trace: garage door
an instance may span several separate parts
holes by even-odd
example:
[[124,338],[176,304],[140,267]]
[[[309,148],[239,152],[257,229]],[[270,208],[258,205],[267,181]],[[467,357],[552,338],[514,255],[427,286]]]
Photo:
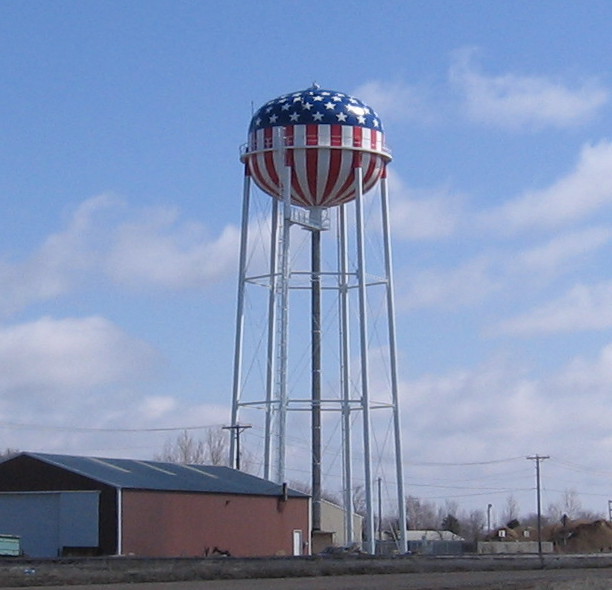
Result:
[[21,537],[22,547],[24,554],[33,557],[55,557],[61,555],[63,547],[97,547],[99,543],[98,538],[99,522],[99,492],[91,491],[77,492],[22,492],[0,493],[0,533],[17,535]]

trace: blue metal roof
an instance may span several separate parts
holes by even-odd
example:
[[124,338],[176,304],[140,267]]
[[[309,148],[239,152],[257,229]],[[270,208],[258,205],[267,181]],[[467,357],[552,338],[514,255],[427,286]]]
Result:
[[[127,489],[238,494],[272,496],[280,496],[283,491],[281,485],[228,467],[193,464],[189,465],[175,463],[139,460],[106,458],[25,452],[7,460],[14,460],[24,456],[32,458],[110,486]],[[292,497],[309,497],[304,493],[289,489],[287,494]]]

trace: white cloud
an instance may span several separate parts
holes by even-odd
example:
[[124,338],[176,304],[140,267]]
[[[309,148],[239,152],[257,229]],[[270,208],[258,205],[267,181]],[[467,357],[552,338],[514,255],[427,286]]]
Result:
[[474,50],[467,49],[456,51],[450,71],[450,82],[462,93],[467,114],[472,120],[498,127],[515,128],[570,127],[584,122],[593,118],[609,98],[609,92],[595,81],[586,81],[572,87],[562,82],[542,77],[507,74],[496,76],[488,76],[482,73],[474,60]]
[[[507,249],[488,250],[487,254],[461,260],[455,266],[400,269],[396,270],[397,294],[400,309],[405,311],[426,308],[450,310],[487,303],[493,297],[513,297],[517,284],[521,284],[521,297],[539,292],[561,276],[570,276],[587,265],[594,255],[612,242],[612,229],[602,226],[596,226],[558,235],[543,243],[521,250],[514,243]],[[553,316],[561,315],[570,326],[570,319],[586,306],[576,307],[577,294],[573,294],[557,313],[553,311],[561,304],[560,300],[525,316],[533,321],[551,321]],[[596,316],[601,313],[605,305],[605,293],[597,294],[603,287],[596,287],[591,295],[593,306],[597,301],[597,306],[592,313]],[[504,321],[503,332],[519,330],[517,320]],[[564,311],[565,306],[574,308],[569,315]],[[589,322],[596,327],[598,322],[594,318]],[[589,290],[588,286],[576,289]],[[573,324],[580,325],[577,319]]]
[[438,307],[444,309],[455,309],[469,305],[480,303],[488,298],[493,293],[499,290],[501,286],[498,279],[493,274],[491,262],[487,257],[480,257],[468,261],[454,268],[439,268],[400,274],[397,283],[398,302],[401,309],[408,310],[430,307]]
[[390,203],[393,235],[397,237],[413,240],[427,240],[448,237],[454,233],[461,217],[461,210],[463,206],[464,198],[444,189],[428,191],[416,191],[408,188],[398,175],[394,171],[389,171],[389,185],[392,198]]
[[148,396],[139,404],[138,415],[146,421],[154,420],[164,416],[176,409],[177,404],[177,400],[170,396]]
[[[224,413],[215,405],[193,407],[181,399],[180,389],[168,395],[158,393],[165,361],[153,346],[127,333],[107,319],[95,315],[81,318],[46,317],[14,325],[0,324],[0,422],[4,427],[0,437],[0,447],[39,449],[50,451],[152,456],[152,449],[162,449],[164,434],[145,431],[150,428],[209,423]],[[125,202],[110,195],[100,195],[82,203],[66,217],[64,226],[20,257],[0,260],[0,315],[8,316],[38,303],[55,300],[80,290],[79,306],[86,302],[91,282],[97,291],[127,284],[144,289],[201,289],[235,272],[239,232],[230,225],[212,238],[201,223],[186,221],[178,212],[161,207],[145,210],[131,207]],[[144,431],[131,433],[121,431],[139,428]],[[111,435],[103,429],[119,429]]]
[[14,313],[34,302],[47,300],[62,294],[68,289],[68,277],[63,273],[62,269],[54,268],[45,264],[45,256],[42,254],[24,263],[13,264],[6,261],[0,261],[0,281],[3,287],[0,293],[0,314],[5,315]]
[[[0,448],[39,449],[48,452],[81,453],[152,458],[155,452],[162,450],[164,442],[178,433],[181,428],[222,424],[227,420],[229,409],[218,404],[194,404],[181,398],[181,391],[174,391],[173,395],[144,392],[142,388],[157,388],[163,364],[160,354],[149,344],[128,334],[106,319],[95,317],[57,319],[48,317],[22,324],[0,327]],[[194,431],[194,436],[201,436],[201,431]]]
[[549,333],[591,330],[604,330],[612,327],[612,281],[591,285],[578,284],[560,297],[522,315],[501,322],[498,328],[498,332],[507,334],[520,335],[531,335],[539,333]]
[[239,246],[239,230],[233,226],[227,226],[216,239],[211,240],[202,224],[190,222],[180,222],[176,210],[159,208],[140,216],[135,221],[121,224],[115,229],[105,265],[107,273],[118,283],[141,287],[149,285],[170,289],[181,289],[200,288],[224,278],[235,270]]
[[367,104],[373,106],[384,122],[416,121],[420,123],[433,120],[436,116],[433,109],[429,105],[428,93],[424,88],[400,82],[371,81],[357,88],[353,93]]
[[[589,463],[607,471],[608,456],[611,449],[609,431],[612,409],[607,401],[612,383],[612,345],[606,345],[595,359],[574,359],[550,375],[534,377],[520,359],[496,358],[477,366],[438,375],[428,375],[401,384],[405,456],[415,464],[409,466],[407,488],[420,495],[420,485],[440,501],[447,497],[458,497],[463,502],[482,502],[481,497],[499,506],[510,493],[516,496],[525,515],[533,504],[533,466],[524,458],[537,452],[551,457],[545,468],[546,501],[552,501],[552,492],[559,492],[568,487],[606,494],[607,476],[594,477],[590,474],[569,472],[558,467],[563,460]],[[597,510],[602,510],[604,499],[587,498],[584,503]],[[491,460],[509,459],[498,464],[490,464]],[[431,461],[435,466],[418,466]]]
[[152,287],[171,290],[202,289],[235,273],[239,244],[239,230],[231,225],[225,227],[217,237],[211,237],[201,223],[182,220],[177,211],[161,207],[150,210],[132,210],[122,201],[109,195],[102,195],[84,201],[69,218],[64,229],[49,236],[35,249],[21,260],[0,260],[0,281],[3,286],[0,296],[0,315],[11,315],[36,302],[51,300],[83,286],[87,279],[95,275],[97,280],[104,274],[118,284],[147,289]]
[[573,359],[559,377],[560,381],[565,383],[567,388],[584,390],[585,389],[602,391],[603,384],[603,391],[607,392],[612,382],[612,344],[607,344],[600,352],[596,359],[589,359],[581,357]]
[[481,225],[505,232],[541,228],[549,229],[573,223],[583,219],[605,207],[612,205],[612,141],[602,141],[596,144],[583,146],[575,169],[550,186],[540,190],[529,191],[494,210],[486,212],[481,216]]
[[63,231],[48,236],[38,248],[22,261],[0,260],[0,280],[2,287],[0,294],[0,314],[9,314],[17,312],[32,303],[48,300],[63,294],[70,290],[77,279],[77,274],[94,265],[94,256],[91,245],[96,228],[93,219],[103,211],[117,206],[117,201],[109,195],[101,195],[84,202],[74,213]]
[[[427,422],[435,422],[441,408],[452,408],[452,412],[445,413],[444,435],[452,438],[467,433],[467,439],[478,438],[503,437],[507,442],[509,437],[519,439],[530,434],[530,417],[540,415],[546,408],[546,402],[541,396],[537,382],[525,375],[523,370],[505,359],[494,359],[474,368],[455,371],[445,375],[427,375],[404,385],[406,400],[404,404],[406,411],[424,421],[420,428],[427,429]],[[463,453],[463,447],[454,447],[458,453]],[[498,456],[509,456],[507,450]],[[470,457],[472,461],[481,457]],[[409,423],[414,420],[408,417]],[[414,406],[415,398],[418,405]]]
[[[573,170],[548,187],[524,194],[495,209],[468,216],[462,197],[444,193],[415,198],[415,191],[408,189],[397,175],[390,176],[393,199],[391,204],[393,233],[396,237],[415,240],[438,240],[452,236],[459,241],[450,259],[455,261],[466,243],[475,245],[487,237],[494,237],[498,246],[493,249],[489,239],[487,254],[460,260],[456,263],[427,268],[417,267],[397,272],[399,309],[439,308],[447,310],[487,302],[493,294],[504,293],[508,296],[519,280],[522,287],[522,298],[529,289],[538,291],[560,276],[579,271],[612,242],[612,229],[602,224],[571,229],[571,225],[593,217],[612,202],[612,142],[602,142],[596,145],[584,147]],[[556,231],[548,240],[526,246],[526,242],[504,244],[514,231],[545,227],[550,232],[570,226],[563,232]],[[538,312],[541,321],[548,321],[557,303]],[[503,330],[519,330],[513,319]],[[580,308],[575,308],[565,321],[568,325]],[[536,235],[532,230],[529,235],[531,243]],[[576,318],[571,325],[583,325]],[[445,246],[453,246],[448,240]]]
[[536,273],[539,277],[557,275],[573,265],[582,264],[591,255],[610,243],[612,239],[612,229],[605,227],[597,226],[563,234],[556,236],[545,243],[523,251],[513,256],[512,264],[516,273]]
[[156,355],[151,347],[143,342],[126,334],[106,319],[98,317],[56,319],[45,317],[29,323],[0,328],[0,391],[6,396],[43,398],[50,391],[65,396],[80,395],[89,390],[115,383],[140,380],[151,372],[156,364]]

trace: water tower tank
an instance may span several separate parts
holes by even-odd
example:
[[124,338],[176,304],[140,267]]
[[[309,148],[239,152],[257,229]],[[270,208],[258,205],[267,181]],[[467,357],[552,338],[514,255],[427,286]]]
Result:
[[253,116],[249,127],[248,142],[240,158],[247,164],[249,173],[261,190],[276,198],[282,198],[285,166],[291,166],[291,199],[293,204],[305,207],[331,207],[343,204],[355,198],[354,169],[362,167],[364,193],[373,187],[382,175],[386,164],[392,158],[385,145],[382,123],[374,110],[358,99],[344,93],[321,89],[314,86],[305,90],[283,95],[264,104]]

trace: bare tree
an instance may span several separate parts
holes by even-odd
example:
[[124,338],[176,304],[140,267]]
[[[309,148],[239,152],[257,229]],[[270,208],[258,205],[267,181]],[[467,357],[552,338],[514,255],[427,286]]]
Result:
[[227,465],[228,461],[228,447],[227,436],[220,428],[216,429],[210,428],[207,432],[205,442],[205,451],[211,465]]
[[438,513],[435,503],[412,496],[406,496],[406,509],[408,524],[408,528],[413,530],[432,529],[436,530],[439,524]]
[[566,518],[572,520],[596,520],[602,518],[602,514],[583,509],[578,493],[575,489],[565,489],[559,501],[558,502],[549,504],[547,511],[547,518],[552,522],[563,522]]
[[155,460],[170,462],[188,464],[227,465],[228,456],[227,447],[227,435],[223,432],[221,428],[216,429],[209,429],[205,439],[195,439],[192,434],[186,430],[181,433],[176,439],[166,442],[161,453],[155,456]]
[[441,510],[442,510],[443,514],[452,514],[456,516],[458,515],[460,510],[459,503],[456,501],[446,499],[444,505]]
[[562,505],[564,513],[568,515],[569,518],[578,518],[582,510],[582,504],[578,495],[577,491],[574,489],[567,489],[563,491],[562,500]]
[[582,505],[576,490],[572,489],[565,489],[560,500],[556,503],[551,503],[548,507],[548,515],[551,521],[558,522],[565,516],[570,519],[578,519],[582,510]]
[[506,499],[506,503],[501,517],[503,523],[505,524],[518,519],[519,515],[519,505],[514,495],[510,494]]
[[472,510],[463,521],[461,524],[461,529],[464,536],[467,540],[475,543],[480,539],[485,528],[486,520],[484,510]]

